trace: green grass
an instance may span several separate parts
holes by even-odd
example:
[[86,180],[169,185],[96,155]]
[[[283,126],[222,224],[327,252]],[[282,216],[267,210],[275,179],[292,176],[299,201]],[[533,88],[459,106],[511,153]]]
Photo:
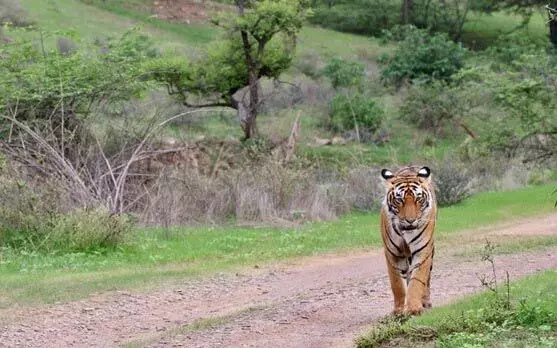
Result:
[[557,271],[549,270],[542,273],[527,277],[511,284],[509,288],[510,304],[507,300],[507,287],[501,286],[496,295],[490,291],[468,297],[448,306],[435,308],[419,317],[414,317],[405,322],[393,319],[386,319],[369,332],[357,339],[357,347],[362,348],[383,346],[388,347],[403,347],[422,346],[449,347],[557,347],[557,314]]
[[[205,44],[214,39],[221,30],[207,24],[188,25],[161,20],[152,17],[149,2],[144,0],[113,0],[105,2],[101,0],[80,0],[125,19],[131,19],[148,25],[153,29],[160,30],[152,34],[155,36],[166,35],[170,34],[172,39],[181,40],[186,44]],[[348,58],[366,57],[368,59],[377,58],[384,53],[389,52],[391,47],[379,44],[378,39],[342,33],[325,29],[310,27],[303,27],[298,39],[298,54],[303,54],[309,52],[316,52],[327,59],[338,55]]]
[[[487,15],[489,14],[472,13],[469,15],[467,23],[464,26],[464,31],[462,40],[472,47],[483,48],[495,41],[502,35],[507,34],[515,30],[522,23],[522,17],[506,13],[500,12]],[[529,23],[526,27],[519,29],[520,34],[528,37],[534,41],[543,43],[547,43],[548,39],[549,30],[546,24],[546,14],[541,15],[539,12],[535,12],[532,17]]]
[[[81,39],[86,40],[102,39],[120,34],[138,25],[144,33],[149,35],[161,49],[185,54],[193,47],[197,47],[211,41],[220,30],[208,25],[196,24],[187,25],[176,23],[171,23],[153,18],[148,14],[129,8],[119,6],[120,2],[108,1],[105,8],[90,5],[78,0],[22,0],[22,7],[27,11],[30,18],[44,31],[51,32],[72,30],[76,32]],[[39,33],[30,33],[35,36],[39,38]],[[138,4],[138,0],[133,1]]]
[[[493,252],[494,255],[500,255],[511,254],[533,250],[541,250],[557,246],[557,237],[553,236],[517,236],[507,235],[505,236],[497,236],[487,238],[494,246],[495,248]],[[477,259],[477,256],[481,253],[485,246],[481,245],[473,244],[469,248],[465,247],[461,248],[459,252],[454,255],[457,256],[468,258],[468,257]]]
[[[100,291],[160,286],[164,282],[242,267],[249,267],[271,261],[322,253],[381,247],[381,241],[378,228],[379,223],[378,214],[351,214],[337,221],[309,223],[297,228],[245,228],[229,226],[139,230],[130,243],[118,249],[92,253],[46,254],[31,252],[20,252],[4,249],[0,257],[0,307],[8,307],[17,304],[36,304],[82,298],[93,292]],[[438,240],[448,240],[456,232],[536,214],[548,213],[554,210],[551,194],[554,188],[551,184],[505,192],[481,193],[456,206],[440,209],[436,233]]]

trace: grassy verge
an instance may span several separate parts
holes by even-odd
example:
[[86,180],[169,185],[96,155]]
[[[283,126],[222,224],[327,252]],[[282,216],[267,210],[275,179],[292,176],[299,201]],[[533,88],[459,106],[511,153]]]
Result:
[[[125,247],[89,253],[49,254],[15,251],[4,248],[0,257],[0,307],[8,307],[16,304],[36,304],[82,298],[93,292],[120,289],[134,289],[159,286],[162,282],[241,267],[252,266],[264,262],[321,253],[359,249],[381,246],[377,214],[351,214],[337,221],[310,223],[294,228],[197,227],[165,229],[141,229]],[[551,193],[554,187],[546,185],[505,192],[481,193],[456,206],[441,209],[438,220],[437,238],[445,241],[460,231],[528,216],[554,211]]]
[[472,296],[448,306],[433,309],[420,317],[415,317],[405,322],[394,319],[386,319],[367,334],[356,339],[358,348],[376,347],[411,347],[415,346],[452,347],[557,347],[557,338],[555,334],[557,330],[557,294],[554,290],[557,285],[557,271],[550,270],[543,273],[528,277],[513,283],[509,286],[510,302],[507,296],[507,287],[500,287],[495,294],[491,291]]
[[[486,237],[494,246],[494,255],[501,255],[518,253],[533,250],[541,250],[557,246],[557,236],[518,236],[507,235],[503,236]],[[477,243],[471,243],[466,246],[462,246],[458,248],[459,252],[453,255],[460,257],[477,259],[483,250],[484,246]]]
[[[58,0],[54,1],[34,0],[22,0],[22,6],[28,13],[30,18],[36,22],[41,29],[50,32],[62,30],[74,30],[83,40],[100,40],[120,34],[135,26],[140,26],[143,32],[151,37],[160,48],[166,50],[174,50],[183,55],[187,49],[205,44],[215,37],[219,30],[209,25],[197,24],[186,25],[177,23],[171,23],[153,18],[150,13],[119,6],[119,2],[108,1],[104,7],[94,6],[78,0]],[[139,1],[132,1],[133,4]]]

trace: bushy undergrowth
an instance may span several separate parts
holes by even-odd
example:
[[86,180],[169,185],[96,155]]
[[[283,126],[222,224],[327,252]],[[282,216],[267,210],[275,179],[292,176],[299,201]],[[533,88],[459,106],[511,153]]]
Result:
[[353,61],[347,61],[341,58],[335,57],[329,61],[323,70],[323,75],[330,79],[333,88],[356,86],[360,85],[362,82],[365,74],[363,64]]
[[0,246],[33,251],[60,252],[90,251],[119,245],[127,239],[132,231],[133,223],[127,216],[116,216],[101,208],[76,208],[70,207],[71,201],[66,192],[60,192],[63,187],[52,182],[31,186],[32,179],[21,176],[22,167],[17,171],[9,168],[4,164],[0,177]]
[[366,96],[359,94],[352,95],[348,94],[339,94],[332,99],[331,105],[330,128],[336,132],[344,132],[356,129],[368,132],[372,134],[378,130],[381,126],[384,118],[384,111],[374,100]]
[[146,205],[142,214],[144,221],[150,224],[169,226],[202,223],[226,223],[232,219],[239,223],[259,223],[284,224],[288,225],[290,221],[318,220],[329,220],[355,209],[366,211],[377,211],[383,191],[372,169],[353,170],[343,175],[339,175],[332,181],[319,181],[316,169],[309,167],[305,169],[288,166],[264,159],[261,163],[229,170],[212,178],[200,174],[196,170],[174,171],[160,177],[151,189],[154,193]]
[[[400,19],[399,15],[400,9],[400,5],[391,1],[381,0],[352,0],[350,1],[342,1],[332,7],[322,6],[316,7],[313,14],[309,19],[311,23],[336,30],[360,34],[372,35],[376,35],[380,34],[382,29],[388,29],[395,25],[400,23]],[[373,8],[373,11],[368,10]]]
[[405,80],[411,80],[416,79],[428,81],[437,79],[442,80],[448,80],[450,76],[460,70],[464,65],[467,50],[459,43],[453,42],[447,35],[442,33],[436,34],[430,34],[427,30],[411,28],[405,31],[404,39],[398,43],[394,54],[390,57],[385,57],[382,61],[386,64],[386,68],[382,72],[382,77],[386,80],[391,81],[399,85]]

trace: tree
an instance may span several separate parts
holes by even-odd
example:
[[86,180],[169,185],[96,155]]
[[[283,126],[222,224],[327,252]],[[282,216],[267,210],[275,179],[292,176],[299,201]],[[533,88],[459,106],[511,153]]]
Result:
[[548,13],[548,21],[550,36],[550,40],[555,47],[557,47],[557,9],[552,8],[547,5],[546,4],[546,9]]
[[[162,60],[149,67],[153,77],[167,86],[170,93],[178,96],[186,106],[195,107],[224,106],[236,109],[245,139],[258,137],[257,118],[262,99],[260,92],[260,80],[265,77],[274,79],[291,66],[296,45],[296,38],[308,13],[306,0],[236,0],[237,14],[233,16],[227,13],[214,19],[213,23],[226,29],[224,38],[211,44],[203,57],[192,62],[172,60]],[[203,103],[191,103],[194,96],[205,99]],[[238,97],[237,93],[246,88],[247,92]]]

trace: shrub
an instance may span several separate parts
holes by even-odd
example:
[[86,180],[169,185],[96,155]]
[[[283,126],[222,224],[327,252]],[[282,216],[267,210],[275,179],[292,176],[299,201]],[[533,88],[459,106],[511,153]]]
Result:
[[429,81],[437,79],[447,80],[464,66],[464,61],[467,51],[461,44],[453,42],[445,33],[431,34],[426,30],[419,29],[409,30],[403,40],[399,42],[393,56],[382,59],[387,65],[381,74],[384,79],[400,85],[403,80],[407,79],[411,80],[418,79]]
[[360,211],[376,212],[380,210],[384,193],[384,188],[381,182],[376,179],[379,175],[378,171],[371,168],[357,168],[349,171],[344,180],[347,185],[347,193],[346,195],[349,200],[348,205],[351,209],[356,209]]
[[313,51],[309,51],[309,52],[305,54],[300,56],[295,62],[294,66],[303,74],[311,78],[312,79],[316,79],[320,77],[321,73],[320,65],[322,65],[321,58],[317,52]]
[[50,223],[53,228],[49,231],[43,231],[46,245],[51,249],[69,251],[85,251],[116,246],[126,241],[132,231],[133,225],[132,220],[127,216],[123,216],[111,215],[106,209],[82,209],[59,215],[53,217]]
[[435,172],[436,174],[434,178],[436,195],[437,201],[440,206],[447,206],[459,203],[470,196],[472,187],[473,177],[463,164],[457,162],[453,159],[447,159],[438,166]]
[[21,7],[19,1],[15,0],[0,0],[0,34],[1,32],[1,28],[5,23],[9,23],[14,26],[19,27],[23,27],[31,25],[32,21],[29,20],[25,11]]
[[[505,64],[510,64],[519,59],[522,55],[534,53],[540,50],[540,45],[532,40],[532,37],[524,35],[518,32],[515,32],[510,34],[499,37],[497,41],[486,49],[486,52],[491,59],[494,59],[498,62]],[[501,69],[505,69],[505,67],[501,65]]]
[[346,94],[339,94],[333,98],[331,102],[330,125],[331,129],[337,132],[349,131],[358,128],[363,131],[367,131],[373,133],[379,129],[382,123],[384,116],[384,111],[375,101],[361,94],[352,95]]
[[432,83],[424,85],[415,86],[410,89],[400,109],[400,113],[401,119],[419,128],[430,132],[437,136],[441,136],[452,135],[465,119],[475,116],[478,111],[474,109],[486,99],[473,88],[469,88],[464,85],[456,86],[452,86],[443,81],[433,81]]
[[0,173],[0,246],[8,246],[15,249],[27,249],[50,252],[57,251],[84,251],[110,247],[122,243],[132,230],[133,224],[128,217],[111,215],[108,211],[102,208],[90,209],[91,208],[75,209],[70,205],[71,197],[65,197],[63,190],[56,182],[44,182],[31,184],[32,180],[23,176],[24,168],[10,168],[4,160]]
[[435,81],[432,84],[411,88],[400,110],[402,119],[420,128],[431,132],[438,135],[442,129],[456,117],[458,117],[458,108],[460,100],[457,94],[448,87],[446,83]]
[[314,9],[314,13],[309,19],[311,23],[319,25],[339,31],[368,35],[376,35],[380,34],[382,29],[388,29],[399,22],[400,5],[395,2],[384,0],[353,0],[338,4],[332,7],[321,6]]
[[44,53],[30,40],[23,39],[15,44],[0,46],[0,113],[8,114],[20,120],[43,119],[51,119],[64,114],[68,120],[76,121],[88,115],[92,107],[101,103],[108,103],[128,100],[141,94],[148,87],[148,83],[142,79],[141,64],[152,56],[152,52],[147,49],[149,41],[131,31],[122,36],[110,41],[106,52],[94,54],[95,47],[83,47],[73,50],[73,54],[66,54],[55,49],[46,49]]
[[331,80],[333,88],[357,86],[361,83],[364,76],[364,68],[363,64],[356,62],[346,61],[341,58],[335,57],[329,61],[323,70],[323,74]]

